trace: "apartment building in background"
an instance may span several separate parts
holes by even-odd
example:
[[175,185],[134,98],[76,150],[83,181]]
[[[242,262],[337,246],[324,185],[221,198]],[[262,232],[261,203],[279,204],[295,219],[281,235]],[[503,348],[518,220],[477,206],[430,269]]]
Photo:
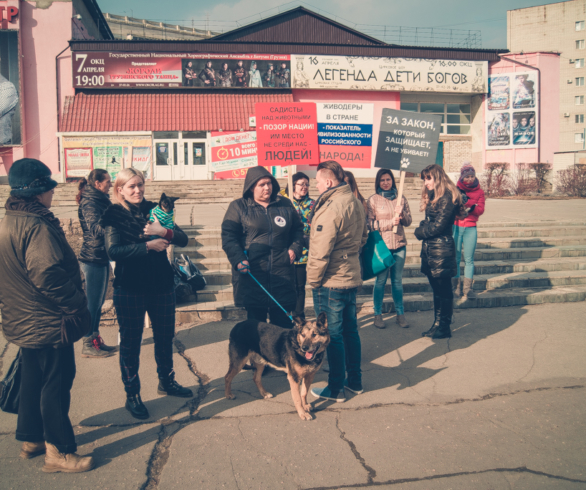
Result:
[[[579,151],[583,149],[584,139],[584,132],[586,128],[586,45],[586,0],[573,0],[564,2],[508,11],[507,23],[508,31],[507,35],[508,47],[511,53],[525,54],[529,55],[536,52],[555,52],[560,54],[559,85],[559,153]],[[543,129],[547,131],[548,121],[542,119]]]

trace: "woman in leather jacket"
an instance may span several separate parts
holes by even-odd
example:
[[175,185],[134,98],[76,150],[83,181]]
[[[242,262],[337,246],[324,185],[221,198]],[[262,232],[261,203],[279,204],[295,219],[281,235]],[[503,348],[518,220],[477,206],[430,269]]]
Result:
[[421,177],[424,182],[420,210],[425,212],[425,219],[415,231],[416,238],[423,241],[421,252],[421,272],[427,276],[433,291],[435,319],[431,328],[421,334],[434,339],[440,339],[452,337],[450,327],[453,310],[453,294],[451,278],[456,275],[455,243],[452,234],[452,227],[457,215],[461,215],[463,208],[462,195],[440,166],[435,164],[427,167],[421,172]]
[[111,204],[109,193],[112,184],[110,174],[104,169],[93,169],[87,177],[82,179],[79,184],[79,192],[75,199],[78,204],[78,216],[83,235],[83,242],[79,256],[80,267],[85,277],[85,287],[88,300],[88,307],[92,320],[92,329],[83,340],[82,357],[91,358],[100,358],[112,356],[117,348],[107,346],[99,333],[102,306],[105,300],[108,286],[110,267],[108,256],[106,252],[104,238],[104,231],[99,222],[104,212]]
[[110,260],[115,261],[114,299],[120,334],[120,363],[122,378],[127,396],[126,407],[134,418],[145,419],[150,416],[140,397],[140,383],[138,373],[140,350],[145,316],[147,312],[151,321],[155,348],[155,357],[159,379],[158,394],[188,398],[193,396],[192,391],[179,385],[174,379],[173,362],[173,338],[175,334],[175,306],[174,273],[166,253],[169,243],[183,248],[188,242],[188,237],[177,225],[171,230],[163,228],[155,217],[155,222],[148,222],[148,214],[157,204],[144,199],[145,181],[141,172],[131,168],[127,168],[118,173],[114,186],[114,198],[120,204],[114,204],[107,209],[100,222],[105,231],[106,249]]

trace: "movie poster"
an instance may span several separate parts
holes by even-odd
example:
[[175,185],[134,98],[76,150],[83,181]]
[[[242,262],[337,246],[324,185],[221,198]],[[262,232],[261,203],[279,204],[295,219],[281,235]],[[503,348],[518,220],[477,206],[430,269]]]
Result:
[[18,44],[18,31],[4,31],[0,33],[0,146],[18,145],[22,144],[21,133],[21,108],[19,92],[20,86]]
[[539,144],[538,115],[538,81],[536,72],[515,72],[498,74],[489,78],[490,91],[486,101],[486,149],[498,149],[523,147],[528,148],[535,148]]
[[489,85],[488,106],[489,110],[508,110],[510,107],[510,82],[508,76],[495,76],[493,77],[489,77]]
[[503,146],[508,146],[510,143],[510,116],[509,112],[500,112],[492,114],[488,114],[488,147]]

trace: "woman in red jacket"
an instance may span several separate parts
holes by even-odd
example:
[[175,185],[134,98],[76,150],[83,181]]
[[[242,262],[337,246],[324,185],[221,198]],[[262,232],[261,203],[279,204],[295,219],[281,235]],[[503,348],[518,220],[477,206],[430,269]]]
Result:
[[[467,299],[474,298],[473,288],[472,290],[474,271],[474,255],[477,243],[477,231],[476,224],[480,216],[484,213],[485,205],[485,195],[476,176],[475,169],[469,162],[465,162],[461,169],[461,176],[457,183],[459,190],[467,196],[468,200],[465,205],[469,214],[465,219],[461,220],[456,219],[453,229],[453,234],[456,247],[456,251],[457,275],[453,280],[455,284],[455,297],[462,296]],[[460,279],[460,264],[462,252],[462,244],[464,247],[464,257],[465,261],[464,280]]]

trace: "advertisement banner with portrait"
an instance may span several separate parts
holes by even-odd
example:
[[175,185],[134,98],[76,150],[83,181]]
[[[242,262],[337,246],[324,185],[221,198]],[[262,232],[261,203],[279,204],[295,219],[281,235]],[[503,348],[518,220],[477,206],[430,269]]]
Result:
[[21,118],[21,103],[19,91],[20,87],[19,54],[18,31],[0,31],[0,146],[22,145]]
[[339,90],[433,92],[480,94],[487,92],[488,61],[442,60],[341,56],[303,55],[293,54],[291,58],[292,88]]
[[250,167],[257,166],[258,162],[257,157],[256,131],[242,132],[224,132],[212,131],[210,135],[211,159],[211,165],[214,172],[214,179],[239,178],[247,173],[241,171]]
[[489,78],[489,93],[486,104],[486,141],[487,149],[522,148],[534,148],[538,146],[538,98],[539,90],[537,72],[515,72],[497,74]]
[[335,160],[340,162],[346,168],[370,168],[372,153],[372,139],[374,104],[352,103],[341,103],[317,103],[318,138],[320,161]]
[[[99,168],[107,170],[113,181],[120,169],[133,167],[144,172],[145,178],[150,179],[152,175],[152,140],[150,135],[130,135],[126,136],[116,135],[98,135],[78,136],[62,134],[62,145],[65,163],[66,178],[80,178],[88,175],[91,170]],[[71,166],[70,161],[75,155],[75,165]],[[82,164],[84,157],[86,163]]]
[[76,51],[73,55],[73,88],[243,88],[291,88],[290,55],[268,54],[172,53],[157,53],[85,52]]

